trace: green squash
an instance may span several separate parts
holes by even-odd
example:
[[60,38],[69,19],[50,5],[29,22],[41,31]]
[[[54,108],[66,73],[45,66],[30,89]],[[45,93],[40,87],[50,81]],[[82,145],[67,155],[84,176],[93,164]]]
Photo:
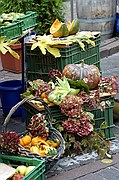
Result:
[[58,153],[56,148],[52,147],[49,147],[49,152],[48,150],[47,156],[53,156],[57,154]]
[[70,35],[76,34],[79,30],[79,23],[78,19],[74,19],[72,22],[68,21],[68,25],[67,25],[69,32]]
[[57,19],[56,19],[54,23],[52,25],[50,29],[50,33],[54,36],[53,37],[57,38],[60,37],[65,37],[69,35],[69,33],[68,28],[66,24],[61,22]]

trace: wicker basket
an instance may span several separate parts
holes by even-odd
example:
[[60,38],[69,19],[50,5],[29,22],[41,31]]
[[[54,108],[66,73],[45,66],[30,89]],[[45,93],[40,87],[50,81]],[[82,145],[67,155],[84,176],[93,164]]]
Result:
[[[9,113],[5,119],[4,123],[2,127],[2,132],[5,132],[6,130],[7,125],[10,120],[10,119],[12,115],[16,110],[19,106],[23,105],[24,103],[35,99],[36,100],[40,101],[44,107],[44,110],[45,108],[47,118],[46,119],[48,122],[49,131],[49,135],[50,139],[55,140],[55,139],[59,139],[60,141],[60,143],[57,149],[57,154],[52,156],[40,156],[39,154],[35,153],[32,152],[26,149],[20,145],[19,145],[18,149],[19,151],[19,155],[28,157],[32,158],[36,157],[34,158],[45,158],[46,162],[48,161],[48,162],[50,161],[57,160],[59,159],[61,155],[63,155],[65,148],[65,142],[60,132],[52,126],[51,119],[52,119],[50,111],[48,106],[47,103],[46,103],[41,99],[36,97],[34,98],[25,98],[21,101],[18,103],[13,107],[12,108]],[[26,131],[18,135],[20,135],[20,137],[21,137],[26,134],[28,133],[27,129]]]

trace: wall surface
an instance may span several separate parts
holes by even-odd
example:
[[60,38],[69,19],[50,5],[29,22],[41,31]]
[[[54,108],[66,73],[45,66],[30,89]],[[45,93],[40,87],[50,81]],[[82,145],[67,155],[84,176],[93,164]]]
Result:
[[[65,0],[64,0],[65,10],[65,15],[66,23],[69,19],[70,21],[72,17],[71,16],[71,0]],[[73,3],[73,18],[77,18],[76,5],[76,0],[72,0],[73,1],[72,5]],[[117,0],[117,4],[119,7],[119,0]]]
[[76,18],[77,18],[76,7],[76,0],[72,0],[73,1],[72,5],[73,3],[73,14],[71,12],[71,0],[66,0],[64,2],[65,8],[64,13],[65,11],[65,17],[66,23],[69,19],[71,22],[72,16],[73,15],[73,19]]

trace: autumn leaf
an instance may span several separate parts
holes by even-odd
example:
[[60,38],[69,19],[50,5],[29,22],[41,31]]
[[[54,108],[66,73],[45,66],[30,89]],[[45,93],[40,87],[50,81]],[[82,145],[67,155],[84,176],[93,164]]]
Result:
[[39,42],[36,42],[32,44],[31,49],[32,50],[33,50],[39,46]]
[[48,42],[44,40],[45,41],[42,40],[41,42],[39,39],[39,41],[32,44],[31,49],[32,50],[33,50],[38,47],[39,47],[42,53],[42,54],[46,55],[47,50],[49,53],[50,53],[56,58],[61,56],[60,52],[61,51],[57,48],[50,47],[50,45],[46,43]]
[[89,39],[85,39],[84,41],[88,43],[89,44],[90,44],[95,47],[95,42]]
[[48,52],[49,52],[56,58],[61,56],[60,51],[58,48],[53,48],[49,46],[51,45],[47,45],[47,48]]
[[82,49],[85,51],[85,46],[83,42],[81,40],[77,39],[77,41]]
[[18,40],[19,39],[9,40],[6,42],[5,43],[6,36],[1,36],[0,39],[0,52],[1,50],[2,54],[6,54],[8,52],[17,59],[19,59],[19,55],[8,46],[11,44],[13,44],[17,42]]
[[102,159],[101,162],[104,163],[108,164],[113,162],[113,160],[112,159],[104,158],[106,159]]

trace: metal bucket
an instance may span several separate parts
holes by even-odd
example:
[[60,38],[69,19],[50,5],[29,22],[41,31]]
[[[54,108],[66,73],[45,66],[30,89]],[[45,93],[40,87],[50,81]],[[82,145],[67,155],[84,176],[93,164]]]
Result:
[[76,3],[77,17],[79,21],[80,25],[80,30],[83,31],[100,31],[101,33],[101,39],[104,40],[113,37],[114,27],[116,15],[116,0],[76,0]]

